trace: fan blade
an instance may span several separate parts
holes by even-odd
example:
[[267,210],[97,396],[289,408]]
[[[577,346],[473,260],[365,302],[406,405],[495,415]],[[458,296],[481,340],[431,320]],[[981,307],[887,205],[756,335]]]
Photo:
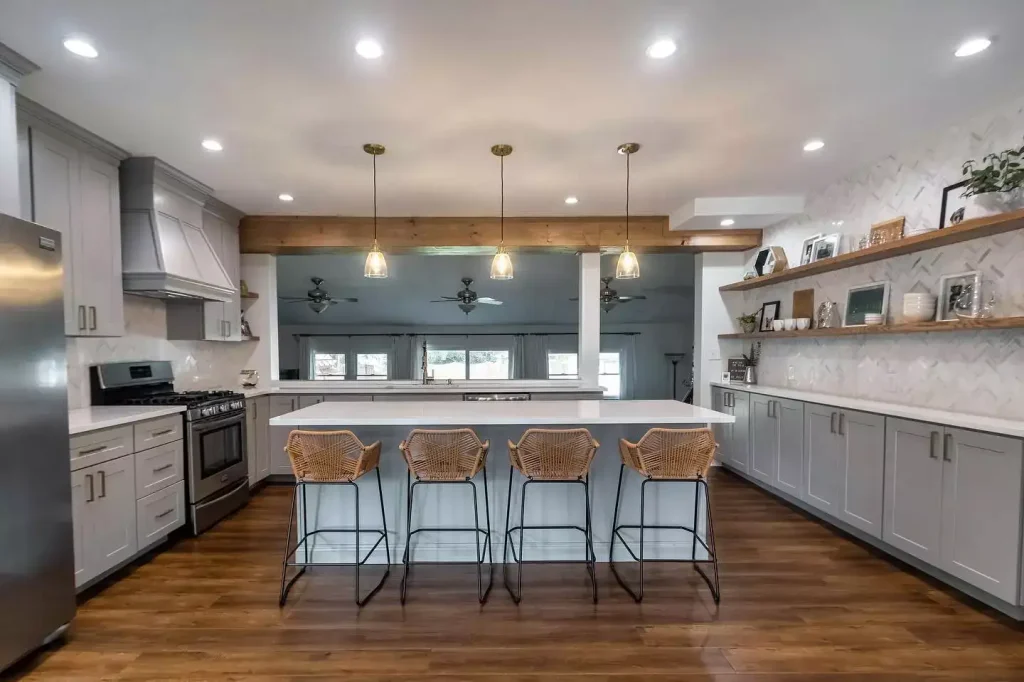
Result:
[[616,299],[620,302],[627,302],[633,300],[646,300],[647,297],[644,295],[636,295],[632,296],[620,296]]
[[312,300],[307,297],[279,297],[279,301],[290,302],[302,302]]
[[473,302],[476,303],[490,305],[502,305],[504,302],[488,297],[479,297]]
[[344,298],[332,299],[332,303],[343,302],[358,303],[359,299],[352,297],[342,297]]
[[572,297],[568,300],[573,301],[579,301],[579,297]]
[[432,300],[429,302],[434,303],[456,302],[456,303],[460,302],[460,299],[450,298],[446,298],[442,299]]

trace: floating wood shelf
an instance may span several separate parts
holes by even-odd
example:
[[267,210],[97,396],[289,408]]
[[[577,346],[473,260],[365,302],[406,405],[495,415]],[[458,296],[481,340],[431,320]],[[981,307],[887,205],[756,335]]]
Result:
[[734,283],[720,287],[721,292],[750,290],[864,264],[969,240],[991,236],[1024,228],[1024,210],[969,220],[958,225],[906,238],[789,269],[782,272]]
[[256,342],[260,341],[260,337],[258,336],[246,336],[248,337],[243,337],[242,341],[251,341]]
[[259,298],[259,293],[249,292],[248,293],[239,297],[243,300],[255,300]]
[[720,334],[718,338],[723,339],[765,340],[822,337],[843,337],[865,335],[896,334],[935,332],[956,332],[1013,329],[1024,329],[1024,316],[974,320],[936,321],[876,326],[860,326],[833,328],[822,328],[792,331]]

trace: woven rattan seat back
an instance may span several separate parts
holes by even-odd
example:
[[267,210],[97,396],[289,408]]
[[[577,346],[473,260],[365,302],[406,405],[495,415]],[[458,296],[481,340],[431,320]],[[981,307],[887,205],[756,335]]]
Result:
[[379,464],[380,448],[379,442],[366,446],[350,431],[314,431],[292,430],[286,446],[296,478],[308,482],[332,482],[353,481],[365,473],[374,469]]
[[599,445],[586,428],[564,430],[530,429],[523,434],[518,444],[509,443],[509,452],[512,463],[521,473],[530,478],[541,480],[577,480],[587,475],[596,450]]
[[472,429],[464,428],[452,430],[413,430],[407,439],[401,443],[400,448],[412,473],[420,480],[429,481],[452,481],[470,479],[476,475],[484,465],[488,444],[481,441]]
[[624,439],[620,440],[620,454],[624,463],[643,475],[658,479],[683,479],[705,477],[714,457],[717,447],[712,431],[707,428],[695,429],[674,429],[652,428],[635,445]]

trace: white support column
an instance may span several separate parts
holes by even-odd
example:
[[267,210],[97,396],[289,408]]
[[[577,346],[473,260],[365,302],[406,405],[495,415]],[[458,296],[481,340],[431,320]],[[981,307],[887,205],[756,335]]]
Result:
[[260,376],[260,386],[279,379],[278,301],[276,256],[265,254],[242,254],[241,259],[241,278],[245,280],[250,291],[256,293],[260,296],[247,308],[245,316],[253,335],[259,337],[246,368],[257,370]]
[[16,216],[21,216],[21,197],[19,180],[16,97],[16,90],[22,77],[38,69],[36,65],[0,42],[0,213]]
[[694,405],[711,408],[710,381],[719,379],[723,370],[722,353],[718,334],[734,332],[734,322],[719,291],[719,287],[742,279],[743,270],[747,257],[746,253],[701,253],[695,259],[694,352]]
[[586,386],[594,386],[598,385],[600,342],[600,292],[601,286],[600,253],[581,253],[580,264],[578,350],[578,370],[580,379]]

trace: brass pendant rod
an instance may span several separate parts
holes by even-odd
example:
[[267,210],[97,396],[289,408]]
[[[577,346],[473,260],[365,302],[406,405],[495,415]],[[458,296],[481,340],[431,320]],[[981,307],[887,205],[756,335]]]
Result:
[[504,173],[503,168],[504,160],[504,156],[500,156],[500,184],[501,188],[500,213],[500,243],[503,247],[503,237],[504,233],[503,229],[504,207]]
[[373,171],[373,231],[374,245],[377,241],[377,197],[376,174],[376,155],[372,155]]

